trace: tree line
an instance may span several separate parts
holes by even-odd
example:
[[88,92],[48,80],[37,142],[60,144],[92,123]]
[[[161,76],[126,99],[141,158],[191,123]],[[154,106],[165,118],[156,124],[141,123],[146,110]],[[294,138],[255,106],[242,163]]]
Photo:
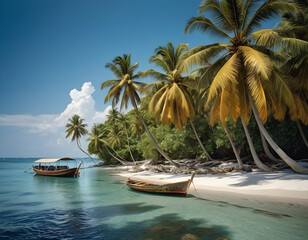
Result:
[[[153,56],[148,60],[157,68],[137,73],[138,63],[132,64],[130,54],[116,57],[105,67],[113,72],[115,78],[102,82],[101,89],[109,88],[105,103],[111,101],[113,109],[109,112],[106,123],[97,123],[92,127],[89,139],[88,152],[96,155],[107,163],[120,162],[124,164],[134,164],[138,161],[146,159],[166,159],[172,166],[181,167],[174,159],[190,158],[201,158],[205,161],[229,158],[235,156],[240,169],[247,170],[242,156],[252,156],[253,164],[263,171],[272,171],[271,162],[284,163],[297,173],[308,174],[308,169],[292,158],[306,156],[308,145],[306,137],[308,120],[308,4],[307,0],[288,1],[280,0],[269,0],[261,2],[253,0],[203,0],[199,7],[199,16],[190,18],[185,27],[185,33],[196,31],[213,34],[220,37],[225,42],[199,46],[189,49],[188,44],[181,44],[175,46],[171,43],[156,48]],[[281,16],[282,20],[276,25],[280,28],[259,30],[262,22],[276,15]],[[69,119],[67,138],[71,135],[70,130],[75,123],[75,129],[82,128],[81,135],[87,133],[80,117],[76,115]],[[127,109],[130,104],[134,109],[122,115],[115,107]],[[157,82],[145,83],[140,80],[149,77]]]

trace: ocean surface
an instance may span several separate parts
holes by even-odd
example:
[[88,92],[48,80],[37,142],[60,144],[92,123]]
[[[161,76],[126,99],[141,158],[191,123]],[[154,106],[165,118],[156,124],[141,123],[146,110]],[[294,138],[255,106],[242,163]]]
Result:
[[[81,171],[80,178],[70,178],[50,177],[35,175],[32,170],[23,172],[30,168],[36,159],[2,159],[0,161],[0,239],[94,239],[129,240],[134,239],[161,240],[165,239],[194,240],[201,239],[212,240],[261,240],[300,240],[307,239],[308,233],[308,209],[294,204],[281,205],[281,212],[273,212],[227,204],[223,200],[219,202],[198,199],[191,195],[180,197],[147,194],[133,191],[123,186],[123,180],[116,176],[110,175],[110,171],[103,168],[86,168]],[[92,165],[90,161],[86,159],[86,166]]]

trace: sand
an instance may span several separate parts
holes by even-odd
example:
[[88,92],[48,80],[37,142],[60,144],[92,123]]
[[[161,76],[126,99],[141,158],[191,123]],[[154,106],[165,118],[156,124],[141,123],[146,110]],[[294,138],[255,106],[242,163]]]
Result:
[[[299,212],[304,208],[306,212],[301,212],[302,215],[308,214],[308,175],[297,174],[288,169],[280,172],[268,173],[254,171],[250,173],[244,173],[240,172],[215,175],[210,174],[202,175],[196,175],[193,180],[194,184],[189,189],[188,194],[192,195],[198,198],[214,201],[219,201],[244,207],[251,207],[260,209],[271,210],[278,208],[281,213],[281,208],[291,207],[297,208]],[[137,173],[129,172],[123,169],[116,174],[124,178],[138,179],[158,183],[168,183],[188,180],[190,175],[178,174],[154,173],[145,171]]]

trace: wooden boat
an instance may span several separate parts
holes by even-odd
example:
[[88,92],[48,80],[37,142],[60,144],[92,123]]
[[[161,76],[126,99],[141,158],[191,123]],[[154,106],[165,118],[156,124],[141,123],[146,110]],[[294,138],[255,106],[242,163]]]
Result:
[[79,169],[81,165],[82,162],[79,163],[78,167],[74,168],[70,168],[67,166],[57,164],[61,161],[75,161],[75,159],[69,158],[58,158],[56,159],[40,159],[34,162],[39,163],[39,165],[33,166],[32,165],[32,169],[36,172],[36,174],[48,176],[72,177],[79,177]]
[[195,173],[193,172],[191,177],[192,178],[186,181],[172,183],[164,184],[158,184],[142,181],[135,180],[128,178],[126,181],[126,185],[130,188],[137,191],[148,192],[148,193],[169,194],[186,196],[188,190],[193,180]]

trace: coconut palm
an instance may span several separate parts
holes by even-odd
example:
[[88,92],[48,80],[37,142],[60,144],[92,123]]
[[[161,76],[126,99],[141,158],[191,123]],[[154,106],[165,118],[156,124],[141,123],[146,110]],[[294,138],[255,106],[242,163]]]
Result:
[[205,154],[207,159],[212,160],[212,159],[199,138],[192,120],[195,116],[195,112],[193,100],[189,90],[192,85],[193,78],[189,76],[183,76],[183,69],[181,65],[183,62],[182,56],[188,49],[188,44],[179,44],[175,50],[173,44],[169,42],[166,46],[161,46],[156,49],[154,54],[150,59],[150,63],[155,63],[164,72],[159,72],[152,69],[146,71],[142,73],[143,78],[149,76],[160,81],[148,84],[147,88],[153,88],[155,92],[149,104],[148,108],[149,114],[154,114],[157,123],[159,116],[162,123],[167,125],[173,123],[181,132],[182,128],[182,124],[187,124],[187,120],[189,120],[198,142]]
[[112,105],[115,107],[119,102],[122,93],[120,108],[121,110],[123,107],[127,108],[129,102],[130,102],[139,116],[145,128],[148,135],[157,149],[163,157],[167,159],[174,166],[178,167],[178,164],[173,161],[166,153],[162,151],[154,139],[149,131],[147,126],[141,114],[139,113],[137,104],[140,104],[140,98],[138,94],[138,91],[142,92],[142,87],[146,86],[143,82],[134,81],[140,77],[140,73],[134,74],[134,72],[139,64],[137,63],[131,66],[131,56],[124,54],[123,57],[119,56],[113,59],[112,63],[108,63],[104,66],[109,69],[113,72],[116,77],[116,79],[106,81],[101,84],[101,89],[108,87],[110,87],[109,91],[105,99],[105,103],[112,99]]
[[[114,128],[113,133],[115,133],[115,129],[120,135],[121,131],[118,131],[118,126],[122,127],[124,130],[126,135],[126,139],[130,155],[134,163],[135,163],[135,160],[132,154],[129,142],[128,132],[127,129],[128,125],[126,117],[118,111],[116,110],[118,109],[114,108],[110,110],[109,111],[107,117],[107,121],[111,123],[113,128]],[[117,136],[116,138],[112,138],[114,139],[118,139]]]
[[[215,17],[212,21],[204,16],[194,17],[189,20],[184,31],[187,33],[197,29],[205,32],[209,31],[219,36],[228,40],[227,44],[218,43],[204,46],[200,46],[192,49],[186,54],[186,70],[190,65],[197,64],[201,65],[205,62],[210,62],[213,58],[215,61],[205,72],[201,78],[213,76],[207,100],[207,104],[212,103],[211,122],[219,119],[224,125],[229,116],[235,121],[240,117],[248,125],[252,110],[258,124],[264,136],[276,153],[295,171],[301,173],[308,173],[308,169],[303,167],[288,156],[273,140],[266,131],[263,125],[266,121],[268,116],[274,109],[268,109],[269,103],[275,107],[275,99],[278,99],[291,109],[289,111],[294,111],[295,106],[292,94],[290,90],[281,77],[275,70],[275,63],[281,63],[284,59],[282,55],[271,50],[265,46],[252,43],[251,33],[260,26],[261,22],[280,12],[282,10],[296,10],[295,5],[286,1],[268,0],[264,2],[256,8],[257,1],[247,0],[204,0],[199,7],[199,14],[210,13],[214,13]],[[277,107],[275,111],[280,110]]]
[[129,123],[130,123],[130,127],[132,134],[138,135],[141,141],[144,139],[142,139],[142,135],[144,132],[144,128],[141,120],[137,113],[134,111],[135,112],[130,112]]
[[129,126],[128,120],[126,116],[122,114],[120,114],[119,117],[118,121],[121,127],[125,129],[124,130],[126,135],[127,144],[129,151],[131,157],[134,163],[136,164],[135,161],[133,154],[132,154],[129,140],[128,131],[128,124]]
[[90,136],[90,137],[86,140],[90,142],[88,146],[90,152],[96,154],[100,153],[98,152],[103,152],[105,148],[110,155],[115,159],[124,165],[130,165],[129,162],[126,161],[117,157],[113,154],[110,152],[109,148],[111,149],[116,153],[114,149],[108,144],[107,140],[105,140],[109,131],[108,131],[106,126],[101,124],[99,125],[94,124],[91,131]]
[[117,122],[118,122],[120,116],[120,112],[116,109],[118,108],[113,108],[109,110],[108,113],[106,117],[107,117],[107,121],[111,123],[112,126],[117,126]]
[[295,112],[290,113],[291,119],[296,121],[298,127],[305,144],[308,148],[308,143],[303,131],[300,121],[307,126],[308,122],[308,83],[307,79],[308,69],[308,0],[295,0],[298,10],[295,12],[285,12],[282,17],[282,22],[278,23],[279,29],[267,29],[256,32],[252,35],[258,44],[274,47],[281,47],[282,51],[286,53],[292,57],[280,68],[290,77],[290,84],[291,88],[297,108]]
[[87,140],[88,141],[90,142],[88,146],[89,150],[90,153],[97,154],[104,151],[103,150],[103,149],[106,143],[106,142],[103,138],[104,134],[105,133],[101,132],[100,126],[96,124],[94,124],[89,135],[90,135]]
[[81,136],[88,134],[88,132],[86,129],[87,124],[85,124],[83,123],[84,119],[80,118],[80,116],[75,114],[70,118],[68,119],[69,123],[66,124],[66,129],[67,127],[66,134],[67,132],[66,138],[72,136],[72,141],[76,140],[77,145],[79,149],[83,152],[95,163],[95,162],[91,156],[85,151],[81,148],[80,144],[80,140]]

